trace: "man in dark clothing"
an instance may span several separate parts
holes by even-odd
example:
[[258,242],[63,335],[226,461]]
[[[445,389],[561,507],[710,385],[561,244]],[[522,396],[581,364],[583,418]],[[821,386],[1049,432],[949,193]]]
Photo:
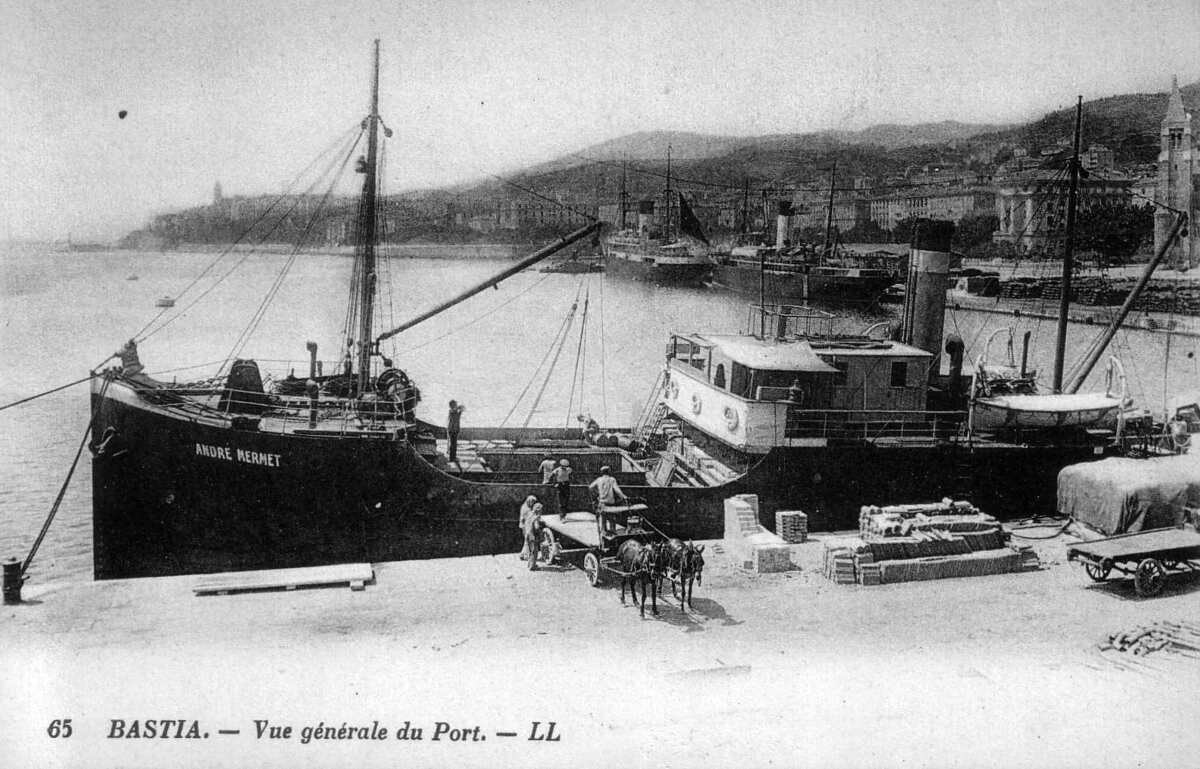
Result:
[[565,517],[569,511],[571,487],[570,480],[572,473],[572,469],[567,459],[561,459],[557,468],[553,471],[552,476],[557,493],[559,510],[560,515]]
[[456,454],[459,434],[461,426],[461,414],[465,410],[465,406],[459,404],[454,400],[450,400],[447,422],[448,450],[448,459],[453,462],[456,461]]

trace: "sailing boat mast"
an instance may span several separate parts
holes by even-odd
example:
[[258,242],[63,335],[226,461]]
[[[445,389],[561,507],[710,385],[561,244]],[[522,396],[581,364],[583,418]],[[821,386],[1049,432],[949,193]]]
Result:
[[1060,299],[1052,385],[1054,393],[1062,393],[1062,388],[1065,351],[1073,265],[1074,233],[1078,193],[1080,136],[1081,128],[1082,96],[1078,97],[1073,142],[1073,151],[1070,163],[1068,198],[1066,224],[1066,237],[1063,256],[1061,287],[1062,291]]
[[623,156],[622,161],[622,170],[620,194],[619,201],[620,209],[618,213],[619,221],[618,223],[619,231],[624,231],[627,226],[626,211],[628,203],[627,180],[627,158]]
[[672,202],[671,197],[672,193],[671,186],[671,145],[668,143],[667,154],[666,187],[666,209],[665,232],[664,244],[674,242],[671,217]]
[[373,349],[372,321],[374,293],[376,286],[376,271],[375,256],[378,126],[379,39],[374,40],[374,55],[370,110],[366,120],[368,133],[367,154],[365,162],[363,188],[360,206],[359,241],[361,250],[362,268],[358,300],[360,321],[357,390],[360,395],[368,390],[370,377],[370,362]]
[[830,185],[824,241],[822,255],[822,264],[828,259],[831,253],[832,241],[833,207],[834,201],[836,172],[837,162],[835,158],[831,172]]

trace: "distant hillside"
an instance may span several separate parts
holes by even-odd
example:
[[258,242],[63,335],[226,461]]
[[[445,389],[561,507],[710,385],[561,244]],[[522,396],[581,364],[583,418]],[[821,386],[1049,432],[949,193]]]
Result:
[[[671,147],[673,173],[682,185],[726,187],[747,181],[751,186],[800,183],[826,176],[836,158],[840,177],[897,175],[912,167],[965,158],[966,145],[956,150],[948,149],[948,143],[961,143],[973,136],[1009,130],[1008,126],[943,122],[905,126],[885,124],[854,131],[830,131],[750,137],[731,137],[667,131],[641,132],[600,143],[552,161],[527,168],[511,177],[517,182],[541,190],[557,190],[585,196],[598,192],[607,200],[616,194],[622,157],[630,163],[629,192],[635,196],[651,194],[661,188],[665,180],[654,175],[665,176],[667,147]],[[472,190],[482,194],[497,189],[491,182],[472,186]]]
[[[999,146],[1023,147],[1032,153],[1072,135],[1075,109],[1066,107],[1027,124],[1004,126],[972,124],[949,121],[908,126],[885,124],[854,131],[830,131],[750,137],[713,136],[680,132],[642,132],[604,142],[515,174],[514,179],[533,188],[612,200],[618,191],[620,158],[628,157],[632,171],[629,178],[631,196],[651,195],[664,185],[666,147],[672,145],[673,173],[679,185],[698,195],[747,184],[754,190],[765,186],[813,184],[827,178],[836,160],[840,180],[866,175],[879,180],[910,175],[913,170],[936,165],[984,166],[980,157],[990,157]],[[1152,163],[1157,156],[1160,124],[1166,109],[1168,93],[1126,94],[1084,102],[1083,146],[1098,142],[1113,149],[1118,163]],[[1200,115],[1200,82],[1181,88],[1188,110]],[[495,190],[493,185],[479,185],[474,191]]]
[[830,131],[825,134],[844,142],[854,144],[870,144],[892,149],[930,144],[950,143],[986,133],[991,133],[1007,130],[1011,126],[961,123],[956,121],[943,121],[936,123],[928,123],[913,125],[879,124],[857,131]]
[[[1114,151],[1118,163],[1151,163],[1157,159],[1161,123],[1167,108],[1169,93],[1131,94],[1114,96],[1083,102],[1081,141],[1084,148],[1093,143],[1103,144]],[[1074,131],[1075,110],[1073,106],[1050,113],[1031,123],[979,137],[1014,143],[1032,151],[1070,137]],[[1200,81],[1180,88],[1187,111],[1200,116]]]

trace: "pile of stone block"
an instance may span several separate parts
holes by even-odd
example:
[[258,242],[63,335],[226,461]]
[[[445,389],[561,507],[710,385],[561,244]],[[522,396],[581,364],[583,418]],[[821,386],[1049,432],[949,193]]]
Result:
[[857,580],[857,554],[848,541],[826,540],[825,544],[823,564],[823,573],[826,578],[838,584],[854,584]]
[[946,500],[936,503],[882,507],[864,506],[860,512],[860,536],[828,540],[825,544],[825,576],[836,583],[871,585],[897,582],[995,574],[1038,569],[1038,556],[1031,547],[1010,545],[1008,535],[997,520],[967,502]]
[[790,546],[779,536],[769,531],[758,523],[759,504],[757,495],[744,494],[725,499],[724,545],[733,562],[745,569],[761,573],[786,571],[793,568]]
[[776,511],[776,534],[789,544],[798,544],[807,541],[808,529],[807,515],[800,511]]

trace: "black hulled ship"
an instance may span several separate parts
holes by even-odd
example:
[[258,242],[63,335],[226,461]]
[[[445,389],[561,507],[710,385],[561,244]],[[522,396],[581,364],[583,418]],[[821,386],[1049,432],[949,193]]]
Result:
[[[590,223],[399,327],[377,332],[378,146],[388,135],[378,111],[378,46],[369,109],[346,159],[365,138],[354,266],[343,336],[348,342],[336,370],[325,371],[310,342],[307,376],[264,374],[255,360],[233,355],[214,377],[191,383],[165,382],[145,373],[135,345],[162,324],[131,340],[119,353],[121,365],[101,371],[92,381],[94,574],[102,579],[516,552],[521,545],[515,513],[529,494],[545,494],[539,464],[548,452],[571,461],[578,510],[587,508],[585,486],[608,466],[627,493],[651,505],[655,524],[673,537],[722,537],[724,500],[733,494],[757,493],[764,523],[779,509],[809,509],[812,529],[853,527],[861,504],[924,501],[954,493],[961,478],[976,478],[975,499],[998,514],[1022,515],[1052,506],[1057,469],[1103,449],[1093,441],[1058,441],[1032,445],[962,435],[967,412],[960,401],[943,405],[932,397],[866,409],[836,403],[843,362],[873,360],[870,342],[835,340],[822,352],[819,339],[803,342],[812,350],[792,359],[768,342],[767,314],[761,314],[758,342],[699,338],[673,344],[659,390],[630,431],[560,428],[463,428],[456,460],[446,444],[447,430],[416,419],[419,385],[380,351],[380,343],[600,230]],[[922,364],[941,343],[912,341],[887,367],[881,385],[899,390],[925,387]],[[933,317],[939,340],[944,282],[910,297],[909,317]],[[195,302],[185,290],[163,324],[186,314]],[[932,257],[943,273],[948,255]],[[918,258],[909,275],[929,266]]]

